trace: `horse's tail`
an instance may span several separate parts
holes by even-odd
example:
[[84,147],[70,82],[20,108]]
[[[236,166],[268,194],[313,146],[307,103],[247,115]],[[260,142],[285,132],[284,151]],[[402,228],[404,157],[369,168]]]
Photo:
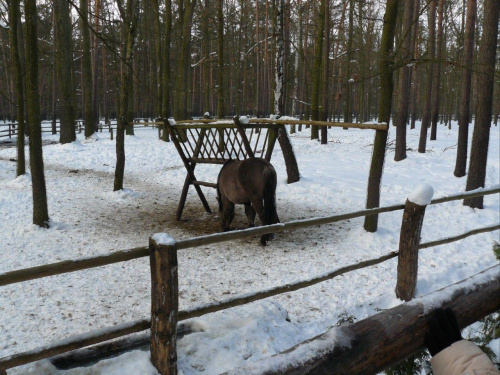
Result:
[[223,208],[222,202],[220,189],[219,186],[219,181],[217,181],[216,192],[216,197],[218,204],[218,211],[221,212],[222,212]]
[[270,165],[265,167],[263,172],[265,184],[264,191],[264,217],[267,225],[279,223],[279,219],[276,210],[276,206],[275,195],[277,183],[277,177],[275,169]]
[[218,202],[219,213],[223,211],[222,195],[221,194],[219,183],[220,185],[220,177],[224,168],[225,168],[228,163],[232,162],[232,160],[227,160],[223,165],[223,166],[220,171],[217,178],[216,191],[216,198]]

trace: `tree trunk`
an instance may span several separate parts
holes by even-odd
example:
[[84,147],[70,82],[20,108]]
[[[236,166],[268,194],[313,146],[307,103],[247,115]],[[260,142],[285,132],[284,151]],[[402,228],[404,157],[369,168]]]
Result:
[[51,126],[52,134],[55,135],[57,134],[57,94],[58,96],[57,87],[57,75],[55,63],[56,49],[57,51],[56,44],[56,29],[55,12],[53,6],[53,24],[52,30],[53,34],[52,43],[52,50],[54,61],[52,68],[52,117]]
[[217,44],[218,66],[218,86],[217,93],[218,97],[217,114],[220,119],[224,118],[225,114],[224,97],[224,31],[224,27],[223,4],[223,0],[218,0],[217,9],[217,25],[218,29],[217,36]]
[[458,138],[456,163],[454,173],[455,177],[461,177],[465,176],[466,172],[468,142],[469,114],[471,91],[471,86],[472,66],[474,47],[474,36],[477,11],[477,0],[468,0],[467,5],[467,14],[463,47],[464,48],[463,57],[463,64],[464,68],[462,72],[460,91],[460,103],[458,125]]
[[75,101],[73,80],[72,73],[73,64],[72,51],[72,40],[71,23],[68,2],[65,0],[54,0],[54,7],[56,26],[56,60],[57,84],[59,91],[60,113],[60,143],[64,144],[72,142],[76,140],[75,127],[76,114],[75,113]]
[[18,33],[20,26],[18,22],[20,13],[20,0],[11,0],[9,5],[10,43],[11,57],[15,79],[16,92],[17,120],[18,124],[17,149],[17,162],[16,175],[19,176],[25,174],[26,170],[25,165],[25,146],[24,137],[25,131],[24,108],[24,100],[23,75],[19,53],[20,51],[18,43]]
[[[322,65],[325,24],[325,9],[327,0],[321,0],[316,24],[317,30],[316,29],[315,51],[314,58],[313,81],[311,102],[312,108],[312,120],[320,120],[320,114],[319,110],[320,102],[319,98],[322,86],[321,81],[322,74],[321,76]],[[311,131],[311,139],[319,139],[318,126],[312,126]]]
[[[411,94],[411,118],[410,129],[415,129],[415,124],[418,111],[417,106],[418,89],[419,85],[418,76],[419,70],[417,69],[417,65],[414,65],[411,70],[411,79],[412,83]],[[416,62],[418,60],[419,52],[419,23],[417,19],[413,25],[412,38],[413,54],[413,58]],[[414,5],[414,16],[419,15],[420,5],[420,0],[415,0]]]
[[[98,87],[99,79],[98,75],[99,57],[99,38],[94,34],[93,53],[93,86],[92,90],[93,98],[92,110],[94,115],[94,122],[93,120],[94,131],[98,131],[99,121],[99,112],[98,108],[99,104],[99,96]],[[101,6],[100,4],[100,0],[95,0],[94,19],[94,29],[95,33],[99,33],[100,19],[100,10]],[[104,90],[104,96],[106,96],[106,92]]]
[[[399,0],[387,0],[382,34],[380,47],[379,60],[380,84],[379,113],[379,117],[378,121],[389,125],[390,121],[393,87],[392,69],[393,59],[392,55],[398,12]],[[375,136],[373,152],[369,177],[366,208],[370,208],[379,207],[380,199],[380,189],[387,141],[388,131],[377,130]],[[378,215],[365,216],[364,229],[370,232],[376,232],[378,224]]]
[[[345,86],[346,84],[345,97],[344,118],[344,122],[352,123],[352,85],[350,81],[352,73],[351,64],[353,56],[353,46],[352,48],[354,34],[353,30],[354,22],[354,1],[350,0],[349,3],[348,28],[347,53],[347,68],[346,75],[344,81]],[[346,130],[349,128],[343,128]]]
[[[500,1],[496,0],[485,0],[484,5],[484,19],[483,34],[481,40],[478,56],[478,76],[476,114],[471,150],[469,170],[466,187],[466,191],[473,190],[485,186],[486,170],[489,139],[492,116],[493,84],[494,80],[496,51],[497,47]],[[464,199],[464,205],[474,208],[483,208],[483,197]]]
[[439,114],[440,98],[441,64],[442,66],[442,52],[443,30],[444,0],[439,0],[438,15],[438,25],[436,47],[436,62],[434,66],[433,91],[432,104],[431,129],[431,133],[430,140],[436,140],[437,132],[437,126]]
[[429,19],[429,26],[428,49],[427,55],[428,63],[428,69],[426,93],[424,111],[421,125],[419,142],[418,153],[425,153],[426,149],[427,135],[427,130],[429,126],[431,117],[432,93],[433,72],[435,53],[435,27],[436,5],[436,0],[430,0]]
[[[284,30],[283,26],[284,22],[284,14],[285,0],[278,0],[275,11],[276,27],[275,36],[276,44],[276,65],[275,86],[274,109],[275,115],[280,116],[283,114],[284,108],[284,97],[283,93],[284,81],[283,73],[284,61]],[[278,141],[282,150],[284,157],[287,173],[287,183],[293,183],[299,181],[300,177],[298,166],[290,139],[289,138],[285,126],[281,126],[278,131]]]
[[162,55],[161,21],[159,0],[151,0],[151,4],[153,9],[152,13],[154,25],[154,35],[153,39],[155,56],[155,60],[153,65],[156,69],[154,70],[153,85],[153,90],[155,95],[154,104],[154,118],[161,116],[162,112],[161,105],[162,107],[162,100],[163,90],[161,85],[163,72]]
[[[162,113],[163,121],[167,121],[171,114],[171,78],[170,55],[170,49],[172,30],[172,15],[171,0],[166,0],[165,5],[165,37],[164,44],[163,63],[162,88],[163,86],[162,105]],[[162,134],[162,141],[169,141],[169,133],[165,127]]]
[[26,60],[26,83],[29,135],[30,170],[32,177],[33,205],[33,223],[42,227],[49,227],[49,221],[43,159],[40,114],[40,103],[38,73],[38,52],[37,13],[36,0],[25,0],[25,16],[26,38],[25,44]]
[[122,75],[120,89],[120,101],[116,137],[116,148],[117,158],[115,172],[114,187],[114,191],[123,190],[123,185],[125,162],[125,132],[129,102],[129,96],[133,78],[132,65],[132,59],[139,14],[137,1],[131,0],[127,0],[126,9],[124,9],[121,0],[118,2],[124,30],[123,35],[124,37],[122,51],[122,57],[124,64],[124,71]]
[[[329,4],[329,0],[325,1],[324,20],[324,25],[325,33],[324,40],[322,61],[323,69],[323,78],[321,87],[322,95],[322,103],[321,116],[320,120],[324,121],[328,121],[328,111],[329,103],[328,99],[329,95],[329,77],[330,73],[329,66],[330,40],[329,36],[330,34],[330,19]],[[321,144],[327,144],[327,132],[328,128],[323,126],[321,129]]]
[[83,113],[85,132],[85,137],[89,137],[95,132],[94,121],[95,117],[93,109],[93,102],[92,70],[90,44],[90,34],[88,18],[88,0],[80,0],[80,27],[82,35],[82,47],[83,51],[82,58],[82,84],[83,106]]
[[396,130],[396,140],[394,161],[400,161],[406,159],[406,133],[408,117],[408,113],[410,89],[410,74],[411,66],[408,66],[412,57],[412,34],[414,5],[414,1],[404,1],[403,26],[404,39],[402,45],[402,56],[403,66],[400,71],[397,106],[395,122]]
[[179,55],[179,63],[177,80],[176,84],[177,98],[174,110],[176,120],[177,119],[187,119],[188,115],[187,108],[187,93],[188,81],[187,83],[188,75],[191,38],[191,26],[196,0],[188,0],[182,3],[183,7],[180,13],[181,20],[181,41]]

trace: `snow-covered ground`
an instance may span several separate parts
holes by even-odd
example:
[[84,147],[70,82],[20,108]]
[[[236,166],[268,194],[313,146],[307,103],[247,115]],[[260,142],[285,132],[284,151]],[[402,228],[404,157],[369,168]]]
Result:
[[[115,146],[108,133],[100,133],[93,140],[85,140],[80,133],[76,142],[67,145],[53,144],[43,148],[51,228],[41,229],[32,224],[31,176],[15,177],[15,148],[0,147],[0,272],[8,271],[146,245],[153,234],[164,232],[177,239],[219,232],[218,216],[206,213],[192,188],[189,193],[182,222],[175,221],[175,212],[186,173],[173,144],[158,140],[156,129],[138,128],[135,136],[126,136],[125,190],[113,193]],[[346,319],[359,320],[402,303],[395,296],[396,259],[382,264],[347,274],[309,288],[194,319],[189,324],[197,331],[178,340],[179,373],[185,374],[216,374],[272,355],[320,333]],[[402,211],[380,215],[377,233],[367,233],[362,229],[363,218],[279,234],[264,248],[254,238],[179,251],[180,310],[322,274],[330,270],[382,255],[398,249]],[[148,317],[150,312],[150,291],[149,260],[145,258],[114,265],[1,287],[0,300],[0,357],[32,349],[76,334]],[[279,146],[275,148],[272,161],[278,173],[277,206],[281,222],[351,212],[364,208],[374,132],[370,130],[331,128],[327,146],[311,140],[308,130],[291,135],[301,174],[301,181],[288,186],[283,158]],[[395,131],[391,126],[382,186],[381,205],[403,203],[420,182],[432,186],[436,198],[465,191],[466,178],[453,177],[458,129],[455,122],[451,130],[439,125],[437,141],[427,141],[428,149],[424,155],[417,152],[419,129],[408,130],[408,159],[397,163],[393,161]],[[420,254],[417,295],[421,296],[470,276],[497,263],[492,250],[493,241],[499,241],[499,231],[469,237],[460,242],[422,250]],[[457,201],[427,207],[421,242],[460,234],[470,229],[499,224],[499,198],[497,194],[485,197],[484,210],[474,210]],[[55,369],[47,360],[10,370],[7,374],[157,374],[146,352],[134,351],[87,368],[64,371]],[[500,167],[499,127],[492,127],[485,187],[499,185]],[[199,165],[196,170],[199,180],[215,181],[219,167]],[[237,211],[234,227],[245,228],[246,219],[241,207]],[[215,190],[204,188],[211,209],[216,210]],[[45,140],[58,140],[55,136],[44,134]]]

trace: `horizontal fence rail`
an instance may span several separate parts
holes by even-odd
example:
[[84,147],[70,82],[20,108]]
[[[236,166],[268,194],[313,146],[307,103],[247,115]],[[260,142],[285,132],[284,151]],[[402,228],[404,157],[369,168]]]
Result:
[[[362,210],[351,213],[293,221],[286,223],[276,224],[263,227],[258,227],[229,232],[220,233],[177,241],[177,248],[180,250],[194,247],[256,236],[264,234],[273,233],[319,225],[328,224],[344,220],[400,210],[404,209],[404,203],[380,208]],[[0,274],[0,286],[71,272],[97,267],[149,256],[148,246],[119,251],[104,255],[73,260],[69,260],[20,270],[11,271]],[[460,194],[432,200],[430,205],[457,200],[500,193],[500,185],[487,189],[480,189]]]
[[[99,330],[76,336],[51,345],[6,357],[0,359],[0,370],[13,367],[45,358],[133,333],[145,330],[151,327],[151,320],[145,319]],[[400,255],[395,251],[375,259],[365,260],[356,264],[345,266],[316,277],[265,290],[238,296],[230,299],[209,304],[178,312],[179,321],[238,306],[262,299],[297,290],[331,279],[340,275],[384,262]],[[141,247],[115,252],[107,255],[62,262],[9,272],[0,275],[0,286],[91,268],[139,258],[150,255],[150,247]],[[352,213],[301,220],[264,227],[254,228],[239,231],[192,238],[175,242],[175,251],[210,244],[268,233],[273,233],[331,223],[352,218],[404,209],[406,205],[394,205],[375,209],[364,210]],[[476,229],[457,236],[421,244],[417,247],[422,249],[456,241],[476,234],[500,229],[500,224],[484,228]],[[470,192],[432,200],[430,204],[435,204],[472,197],[500,193],[500,185],[489,189],[480,189]]]

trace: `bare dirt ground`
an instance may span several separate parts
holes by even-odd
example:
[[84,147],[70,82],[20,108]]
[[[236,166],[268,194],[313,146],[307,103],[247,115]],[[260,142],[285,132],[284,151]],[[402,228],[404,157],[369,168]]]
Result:
[[[213,213],[207,213],[193,187],[190,187],[183,213],[180,222],[176,217],[182,186],[175,186],[165,178],[165,183],[159,183],[143,177],[128,176],[125,171],[125,187],[140,194],[140,198],[125,206],[103,200],[98,211],[90,212],[90,208],[78,200],[78,192],[73,196],[63,198],[75,200],[75,208],[82,210],[82,217],[80,225],[89,227],[84,223],[89,217],[99,221],[99,229],[103,236],[115,237],[121,233],[132,233],[141,238],[140,245],[147,245],[148,236],[158,232],[167,232],[176,239],[200,236],[221,232],[217,203],[215,197],[215,189],[207,188],[202,188]],[[65,175],[69,178],[77,178],[89,180],[82,185],[92,184],[96,186],[109,187],[107,191],[112,192],[114,173],[85,169],[72,169],[59,165],[46,163],[45,168],[47,182],[49,186],[52,174]],[[304,207],[303,202],[299,207],[285,198],[277,196],[278,213],[282,222],[314,216],[319,213],[312,207]],[[293,236],[293,242],[307,244],[316,238],[317,227],[296,232]],[[242,205],[237,205],[235,217],[231,226],[231,230],[245,229],[249,226]],[[291,239],[289,233],[284,232],[278,235],[286,242]],[[243,243],[258,242],[258,237],[240,240]],[[15,159],[9,159],[0,157],[0,159],[15,162]],[[342,227],[349,223],[340,223],[335,226]],[[176,166],[168,169],[182,169],[183,167]],[[302,213],[301,217],[296,216],[297,211]],[[260,225],[260,221],[256,217],[256,225]],[[55,191],[49,187],[47,191]],[[329,229],[329,236],[333,235]]]

